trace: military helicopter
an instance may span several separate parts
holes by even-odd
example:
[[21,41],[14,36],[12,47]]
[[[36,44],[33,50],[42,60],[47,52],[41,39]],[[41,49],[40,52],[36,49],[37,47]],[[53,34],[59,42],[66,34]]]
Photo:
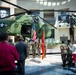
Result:
[[[0,32],[6,31],[6,33],[7,31],[9,35],[18,35],[16,34],[22,35],[27,37],[31,37],[32,35],[34,23],[36,26],[36,33],[38,38],[41,38],[42,31],[44,28],[45,32],[45,38],[49,38],[51,35],[51,29],[52,27],[57,28],[55,27],[44,19],[37,15],[34,15],[32,14],[34,11],[33,12],[29,10],[23,8],[19,6],[9,2],[5,0],[0,0],[2,1],[17,7],[26,11],[21,13],[11,15],[1,18],[0,19]],[[14,20],[9,19],[10,16],[16,16]]]

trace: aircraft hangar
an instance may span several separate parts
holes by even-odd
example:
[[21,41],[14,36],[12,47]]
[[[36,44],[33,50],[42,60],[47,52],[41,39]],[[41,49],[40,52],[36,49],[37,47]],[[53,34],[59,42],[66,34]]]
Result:
[[[25,63],[25,75],[76,75],[76,63],[75,65],[73,60],[73,63],[71,62],[73,65],[68,65],[67,63],[70,62],[66,60],[66,65],[64,67],[62,64],[61,51],[60,47],[62,43],[63,42],[67,43],[67,40],[71,42],[73,44],[76,39],[76,0],[0,0],[0,32],[3,31],[10,32],[11,38],[12,39],[14,44],[15,40],[17,41],[18,37],[16,37],[23,33],[28,35],[31,34],[30,36],[32,35],[31,33],[33,32],[30,27],[29,25],[38,24],[39,26],[39,24],[44,28],[47,30],[51,29],[50,33],[48,34],[47,35],[49,35],[48,39],[46,39],[46,43],[51,44],[51,43],[55,43],[57,44],[53,44],[52,46],[54,45],[54,48],[52,47],[47,48],[47,46],[45,46],[46,48],[45,47],[46,52],[44,54],[45,56],[43,60],[41,54],[43,53],[40,47],[41,52],[39,56],[37,55],[40,53],[36,52],[35,57],[31,56],[33,55],[32,51],[34,46],[32,46],[32,48],[29,54],[29,57],[26,58]],[[22,75],[22,65],[20,65],[19,68],[19,74],[16,73],[15,75]],[[39,35],[36,35],[40,37],[42,28],[38,29],[37,33],[39,33]],[[21,26],[22,25],[23,25],[22,29],[23,31],[21,31]],[[24,24],[28,25],[27,26],[26,28]],[[33,21],[32,19],[31,16],[33,17]],[[20,32],[20,31],[23,32],[21,34]],[[10,20],[10,21],[8,20],[9,18]],[[11,20],[12,24],[10,22]],[[26,29],[27,31],[27,32],[25,31]],[[1,44],[1,39],[0,42]],[[30,44],[32,43],[31,41]],[[46,34],[44,35],[46,36]],[[32,40],[31,38],[30,40]],[[36,48],[35,50],[37,50]],[[67,58],[69,58],[68,56]],[[1,70],[0,72],[1,74]],[[6,29],[3,29],[4,28]],[[16,36],[13,36],[14,35]],[[27,40],[26,41],[27,43]]]
[[[58,0],[53,1],[55,0],[8,0],[9,2],[13,2],[13,4],[15,4],[27,10],[38,10],[38,12],[36,12],[37,14],[41,16],[41,17],[46,19],[50,24],[54,25],[57,29],[53,29],[52,27],[52,36],[50,38],[51,38],[53,42],[59,42],[69,40],[71,39],[70,34],[71,36],[70,32],[71,34],[70,25],[71,23],[69,22],[69,18],[71,15],[75,21],[75,16],[72,15],[75,15],[76,14],[75,9],[76,9],[75,6],[75,0],[71,1],[73,0],[62,0],[64,1]],[[8,11],[8,16],[9,14],[11,15],[17,13],[23,12],[26,11],[22,9],[17,7],[4,2],[0,1],[0,10],[6,9],[7,13]],[[76,32],[76,26],[75,28],[76,24],[74,23],[73,25],[74,29],[73,31],[74,35],[74,39],[76,39],[76,35],[75,30]],[[64,12],[62,11],[58,11],[60,10],[64,10]],[[1,16],[0,17],[4,17],[5,15]],[[49,38],[48,42],[49,40],[51,41]],[[68,16],[69,14],[69,17]]]

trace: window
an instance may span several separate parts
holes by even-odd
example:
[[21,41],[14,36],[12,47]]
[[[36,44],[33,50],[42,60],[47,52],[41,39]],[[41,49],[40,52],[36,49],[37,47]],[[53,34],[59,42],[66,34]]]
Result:
[[10,8],[0,7],[0,18],[6,17],[6,16],[10,15]]
[[48,21],[49,23],[54,25],[56,20],[54,16],[54,12],[49,11],[45,11],[47,12],[44,12],[44,19]]
[[[69,21],[69,13],[67,12],[60,11],[62,12],[58,12],[58,19],[59,23],[68,23]],[[67,9],[63,9],[65,10],[69,10],[68,7]]]
[[54,36],[55,32],[55,30],[53,29],[51,29],[51,38],[52,38],[56,37]]

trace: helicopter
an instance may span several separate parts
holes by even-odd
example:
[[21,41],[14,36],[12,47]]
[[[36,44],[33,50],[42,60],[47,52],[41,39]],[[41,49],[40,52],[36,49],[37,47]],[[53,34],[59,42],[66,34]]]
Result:
[[[45,30],[46,36],[45,34],[46,37],[44,38],[49,38],[51,34],[51,29],[49,25],[44,24],[44,22],[40,21],[37,17],[29,15],[20,15],[15,17],[17,18],[15,20],[11,20],[7,19],[6,21],[6,19],[2,20],[0,20],[0,32],[4,31],[8,32],[9,35],[13,35],[20,34],[27,37],[31,37],[33,31],[33,27],[35,23],[36,25],[36,29],[37,37],[39,37],[40,38],[42,30],[43,27]],[[34,19],[35,17],[35,21]]]
[[[29,10],[23,8],[19,6],[9,2],[5,0],[0,0],[2,1],[17,7],[22,9],[26,11],[21,13],[11,15],[1,18],[0,19],[0,32],[5,31],[10,35],[18,35],[16,34],[22,35],[28,37],[32,38],[30,37],[32,37],[33,27],[35,23],[36,29],[36,33],[38,38],[41,38],[43,28],[45,31],[45,38],[49,38],[50,37],[52,33],[51,32],[51,28],[55,28],[55,29],[57,28],[53,26],[55,25],[50,24],[49,22],[37,15],[34,15],[32,14],[33,12]],[[16,16],[14,20],[9,19],[10,16]]]

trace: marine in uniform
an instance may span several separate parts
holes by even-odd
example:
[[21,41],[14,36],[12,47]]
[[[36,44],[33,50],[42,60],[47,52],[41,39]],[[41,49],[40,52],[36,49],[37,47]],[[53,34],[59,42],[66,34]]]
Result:
[[28,40],[29,39],[24,40],[26,41],[27,47],[27,56],[29,59],[30,53],[30,44]]
[[32,53],[34,59],[36,55],[36,47],[34,43],[34,40],[32,43]]
[[61,52],[61,56],[62,62],[63,63],[62,66],[66,66],[67,58],[67,49],[68,49],[66,44],[63,43],[60,47]]
[[38,41],[36,44],[36,48],[38,56],[39,57],[41,56],[41,52],[40,49],[41,51],[40,47],[40,43]]

